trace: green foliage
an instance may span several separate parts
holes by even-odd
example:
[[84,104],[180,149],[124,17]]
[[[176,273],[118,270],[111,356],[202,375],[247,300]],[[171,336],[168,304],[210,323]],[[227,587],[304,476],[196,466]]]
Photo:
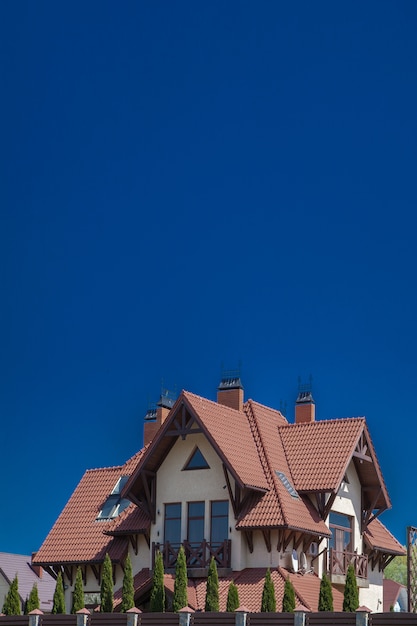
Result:
[[353,565],[350,564],[347,571],[344,592],[343,611],[348,612],[354,612],[359,606],[359,593],[357,585],[356,578]]
[[75,582],[74,588],[72,602],[71,614],[74,614],[85,607],[83,581],[81,567],[77,567]]
[[236,585],[232,579],[229,586],[227,598],[226,609],[227,612],[234,612],[240,605],[238,593],[238,589]]
[[262,595],[261,612],[276,612],[276,602],[274,585],[271,576],[270,569],[268,568],[266,573]]
[[64,590],[62,576],[61,572],[59,572],[57,577],[55,590],[54,592],[53,601],[52,614],[65,614],[65,603]]
[[150,602],[150,610],[153,612],[165,612],[165,598],[164,575],[164,569],[163,564],[162,555],[158,550],[156,554],[155,563],[153,577],[153,583]]
[[132,568],[131,560],[129,554],[127,554],[124,567],[124,573],[122,591],[122,595],[121,612],[125,612],[131,608],[133,608],[135,604],[134,601],[134,588]]
[[19,596],[18,587],[18,576],[16,575],[11,584],[8,592],[6,595],[2,611],[6,615],[21,615],[21,601]]
[[187,592],[188,581],[187,580],[187,575],[186,558],[183,546],[181,544],[178,554],[176,566],[174,587],[173,606],[173,611],[178,612],[181,608],[186,607],[188,603]]
[[284,587],[284,591],[282,605],[282,612],[294,612],[296,604],[295,597],[295,591],[289,577],[287,577]]
[[219,582],[218,577],[217,566],[213,556],[210,562],[208,573],[207,583],[206,587],[205,610],[207,612],[219,612]]
[[395,557],[389,565],[385,568],[384,573],[384,577],[395,581],[403,585],[407,586],[407,555]]
[[37,585],[35,581],[26,603],[25,606],[25,613],[26,615],[30,613],[32,611],[36,609],[40,609],[40,603]]
[[103,565],[102,579],[101,586],[101,597],[100,612],[107,613],[113,613],[113,601],[114,597],[113,580],[113,571],[112,564],[110,558],[108,554],[106,554]]
[[320,587],[318,609],[320,611],[328,611],[333,612],[334,609],[333,604],[333,599],[332,588],[330,580],[326,574],[324,573],[320,583]]

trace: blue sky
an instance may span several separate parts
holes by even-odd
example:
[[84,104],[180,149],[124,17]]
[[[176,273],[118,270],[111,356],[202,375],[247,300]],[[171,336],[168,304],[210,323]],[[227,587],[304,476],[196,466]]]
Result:
[[417,6],[415,2],[186,2],[5,2],[0,3],[1,140],[0,201],[1,352],[0,356],[1,474],[3,478],[0,550],[26,554],[37,550],[86,469],[121,464],[141,447],[145,412],[162,388],[186,389],[215,400],[221,369],[241,366],[245,395],[276,408],[285,402],[290,422],[299,381],[312,377],[318,419],[365,415],[393,504],[381,520],[404,543],[407,525],[417,525],[417,503],[414,478],[417,368],[416,222],[417,124]]

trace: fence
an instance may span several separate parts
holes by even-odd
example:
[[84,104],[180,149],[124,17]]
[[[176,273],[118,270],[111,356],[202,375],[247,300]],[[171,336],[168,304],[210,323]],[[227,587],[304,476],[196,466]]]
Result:
[[85,613],[74,615],[56,615],[35,613],[28,616],[0,616],[0,626],[417,626],[417,615],[413,613],[366,613],[362,612],[350,613],[336,613],[332,612],[308,613],[301,612],[291,613],[247,613],[239,611],[235,613],[206,613],[202,612],[190,613],[139,613],[135,612],[106,614],[96,613],[91,614]]

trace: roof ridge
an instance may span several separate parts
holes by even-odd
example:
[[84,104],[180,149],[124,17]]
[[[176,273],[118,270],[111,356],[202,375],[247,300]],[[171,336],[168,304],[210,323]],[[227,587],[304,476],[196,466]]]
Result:
[[279,425],[278,428],[283,429],[290,427],[293,428],[313,428],[320,425],[338,422],[358,422],[363,421],[366,425],[366,420],[365,416],[359,416],[355,417],[345,417],[315,420],[311,422],[294,423],[296,422]]
[[267,410],[278,414],[285,420],[288,422],[287,418],[283,415],[281,411],[272,407],[270,407],[264,404],[250,398],[244,403],[244,407],[249,402]]

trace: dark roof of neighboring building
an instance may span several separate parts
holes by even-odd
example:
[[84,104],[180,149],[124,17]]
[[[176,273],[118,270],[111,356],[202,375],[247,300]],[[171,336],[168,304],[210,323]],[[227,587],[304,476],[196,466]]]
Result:
[[52,610],[53,598],[56,583],[54,578],[44,570],[40,570],[38,575],[36,568],[32,568],[31,561],[31,556],[0,552],[0,576],[10,585],[17,574],[18,578],[18,590],[22,601],[24,604],[36,582],[40,603],[40,609],[44,612],[49,612]]

